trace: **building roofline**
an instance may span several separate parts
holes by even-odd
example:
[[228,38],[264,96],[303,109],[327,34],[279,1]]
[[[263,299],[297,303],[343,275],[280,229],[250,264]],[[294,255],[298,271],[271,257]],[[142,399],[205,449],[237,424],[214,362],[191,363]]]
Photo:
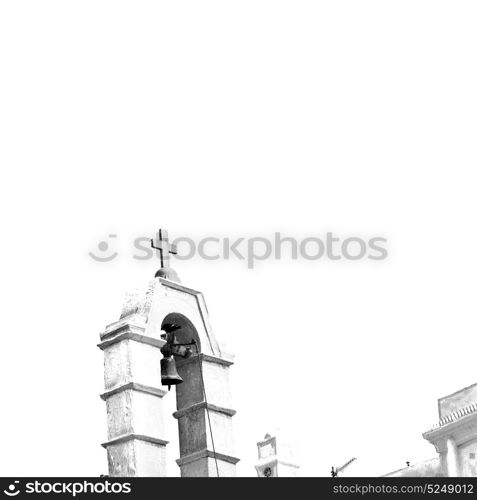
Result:
[[450,394],[444,396],[440,398],[438,398],[438,403],[443,400],[447,398],[451,397],[467,390],[473,387],[477,386],[477,383],[474,383],[470,385],[460,389]]

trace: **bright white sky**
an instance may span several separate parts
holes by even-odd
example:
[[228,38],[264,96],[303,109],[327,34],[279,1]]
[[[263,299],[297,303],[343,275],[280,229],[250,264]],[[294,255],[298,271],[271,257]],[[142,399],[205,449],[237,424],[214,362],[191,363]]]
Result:
[[[277,426],[293,442],[304,474],[320,476],[356,455],[359,460],[348,469],[347,475],[377,475],[434,456],[434,449],[420,437],[437,419],[437,398],[477,381],[475,357],[476,210],[477,8],[475,1],[248,1],[4,0],[0,5],[0,95],[2,248],[2,343],[0,353],[2,391],[0,475],[98,475],[107,471],[106,454],[99,444],[106,439],[106,410],[98,395],[102,390],[102,354],[96,347],[101,329],[118,318],[125,291],[152,278],[158,263],[131,259],[131,239],[166,226],[172,236],[270,236],[276,231],[299,238],[333,232],[340,236],[383,236],[388,238],[389,260],[351,262],[268,260],[249,271],[243,262],[193,260],[175,264],[184,285],[204,291],[215,333],[236,355],[234,379],[235,420],[241,475],[255,475],[256,441]],[[87,256],[110,233],[118,234],[115,248],[121,255],[109,264],[96,263]],[[170,417],[170,475],[177,474],[176,422]]]

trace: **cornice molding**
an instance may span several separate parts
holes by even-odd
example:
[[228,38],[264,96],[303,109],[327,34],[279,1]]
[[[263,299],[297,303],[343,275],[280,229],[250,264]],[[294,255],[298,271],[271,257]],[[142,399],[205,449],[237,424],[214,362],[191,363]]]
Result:
[[179,410],[173,413],[174,418],[179,419],[184,416],[202,409],[207,409],[214,412],[223,414],[230,417],[234,416],[237,412],[235,410],[219,406],[202,401],[202,402],[194,404]]
[[170,442],[165,440],[145,435],[137,434],[133,433],[129,433],[117,437],[110,440],[102,444],[103,447],[106,448],[109,446],[120,444],[132,440],[138,440],[147,442],[153,444],[163,446],[165,446]]
[[133,382],[129,382],[120,386],[115,387],[101,394],[100,397],[105,401],[110,397],[121,392],[128,390],[132,390],[148,394],[159,397],[164,397],[168,392],[160,388],[145,385]]
[[232,456],[219,453],[205,449],[203,450],[186,455],[176,460],[176,463],[180,466],[185,465],[204,458],[210,458],[219,460],[233,464],[237,464],[240,460],[240,459]]

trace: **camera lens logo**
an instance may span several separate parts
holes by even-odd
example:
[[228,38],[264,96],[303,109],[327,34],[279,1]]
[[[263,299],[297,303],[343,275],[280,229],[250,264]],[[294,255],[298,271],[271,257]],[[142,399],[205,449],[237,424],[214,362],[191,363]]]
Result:
[[6,490],[4,490],[4,494],[11,497],[17,496],[20,492],[20,490],[16,488],[19,483],[19,481],[14,481],[14,482],[10,484]]
[[[109,255],[102,255],[98,256],[91,252],[89,252],[89,256],[95,260],[99,262],[108,262],[116,258],[118,254],[119,253],[115,252]],[[106,241],[102,241],[98,243],[98,250],[104,254],[109,251],[109,243]],[[111,234],[110,233],[109,238],[115,238],[118,236],[115,234]]]

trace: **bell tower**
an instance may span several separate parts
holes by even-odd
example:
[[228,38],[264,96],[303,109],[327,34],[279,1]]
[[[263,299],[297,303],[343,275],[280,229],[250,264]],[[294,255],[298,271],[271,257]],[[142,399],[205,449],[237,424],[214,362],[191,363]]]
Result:
[[[161,268],[144,289],[127,294],[119,320],[107,326],[101,334],[99,347],[104,353],[104,375],[105,391],[101,396],[106,403],[108,436],[103,446],[107,451],[109,475],[113,477],[134,477],[151,476],[162,477],[166,475],[166,450],[168,441],[164,431],[163,398],[173,396],[161,382],[161,367],[167,383],[175,386],[177,410],[173,415],[178,421],[180,456],[177,461],[183,477],[221,477],[234,476],[238,459],[234,455],[232,420],[235,412],[232,408],[229,383],[229,372],[234,358],[222,349],[212,331],[203,294],[179,283],[177,274],[165,264],[164,232],[160,231],[156,242],[152,242],[154,248],[161,247]],[[188,352],[182,357],[185,345]]]
[[267,433],[263,439],[257,443],[258,453],[258,464],[255,466],[258,477],[266,478],[273,477],[297,477],[299,472],[299,466],[293,463],[291,456],[292,455],[289,447],[284,445],[280,447],[277,444],[277,437]]

